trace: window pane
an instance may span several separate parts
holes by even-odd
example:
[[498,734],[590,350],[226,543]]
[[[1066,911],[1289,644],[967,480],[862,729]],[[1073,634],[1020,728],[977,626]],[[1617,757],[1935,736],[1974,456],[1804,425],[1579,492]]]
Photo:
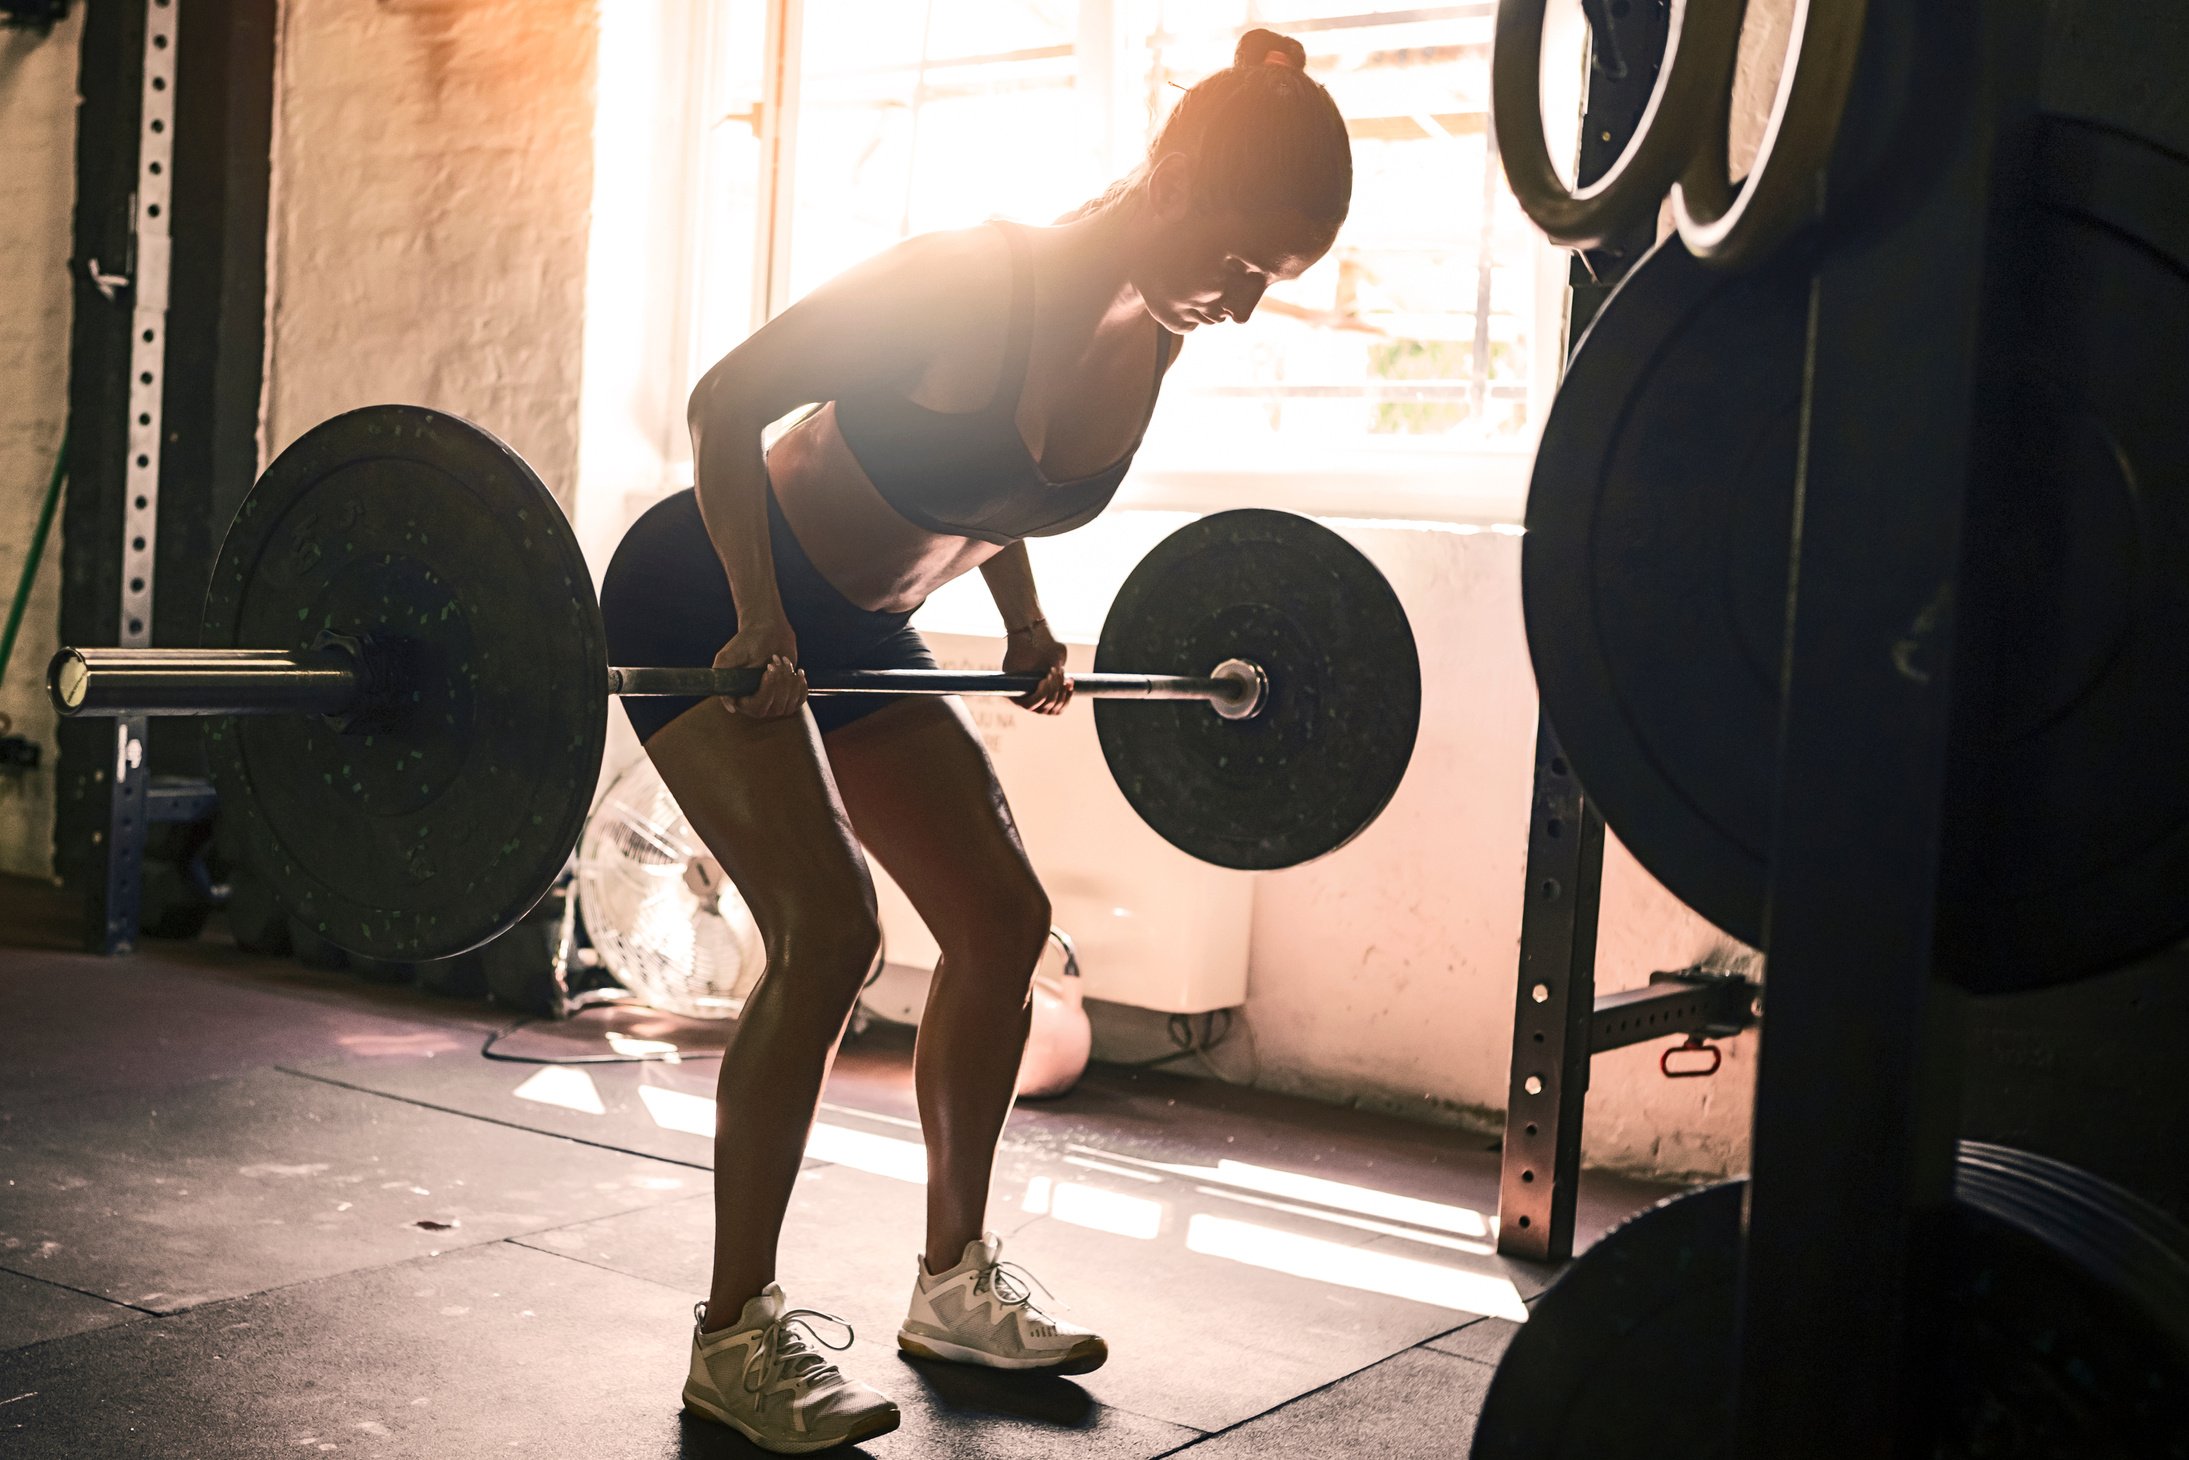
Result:
[[[1331,254],[1295,282],[1273,288],[1249,328],[1196,331],[1166,391],[1194,398],[1193,409],[1163,411],[1149,437],[1146,460],[1180,468],[1313,469],[1340,456],[1354,469],[1379,461],[1401,470],[1454,451],[1532,445],[1529,390],[1542,244],[1506,190],[1487,127],[1489,41],[1494,7],[1485,3],[1431,6],[1294,0],[1260,0],[1257,21],[1296,35],[1308,52],[1310,72],[1329,89],[1349,123],[1356,184],[1350,216]],[[1227,62],[1247,18],[1240,0],[1167,0],[1143,37],[1144,65],[1163,82],[1186,85]],[[1158,90],[1164,114],[1179,92],[1167,83]]]
[[695,240],[693,321],[688,368],[692,380],[756,328],[754,271],[759,220],[756,192],[759,174],[758,107],[763,91],[765,0],[718,0],[701,11],[701,41],[708,49],[709,61],[698,120],[701,137]]
[[972,225],[997,214],[1045,221],[1087,196],[1090,169],[1070,166],[1080,119],[1074,89],[1077,3],[1060,0],[808,0],[805,15],[791,257],[792,298],[910,234]]

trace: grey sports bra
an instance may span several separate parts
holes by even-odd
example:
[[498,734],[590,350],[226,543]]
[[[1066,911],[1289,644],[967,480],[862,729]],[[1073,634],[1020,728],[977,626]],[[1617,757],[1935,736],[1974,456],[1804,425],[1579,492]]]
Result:
[[[1110,502],[1135,455],[1147,423],[1121,458],[1093,474],[1060,483],[1044,477],[1015,422],[1032,339],[1033,275],[1027,244],[1016,225],[997,222],[1009,244],[1012,262],[1012,307],[999,378],[991,402],[976,412],[942,412],[923,407],[896,393],[880,391],[837,399],[834,414],[840,435],[874,486],[900,515],[929,531],[1007,545],[1025,537],[1059,534],[1090,522]],[[1150,414],[1172,351],[1172,333],[1157,324]]]

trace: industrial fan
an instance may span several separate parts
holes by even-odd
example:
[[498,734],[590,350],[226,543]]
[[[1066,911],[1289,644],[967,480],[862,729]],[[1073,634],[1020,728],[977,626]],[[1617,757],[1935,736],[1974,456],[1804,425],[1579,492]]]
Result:
[[597,804],[580,839],[576,864],[579,912],[603,966],[641,1002],[664,1011],[695,1018],[734,1019],[765,968],[765,954],[760,934],[742,897],[694,833],[650,761],[642,756],[620,773]]

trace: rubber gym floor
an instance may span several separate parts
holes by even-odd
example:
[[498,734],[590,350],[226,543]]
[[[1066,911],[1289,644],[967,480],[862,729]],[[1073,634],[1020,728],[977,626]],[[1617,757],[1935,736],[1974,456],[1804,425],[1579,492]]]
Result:
[[[505,1013],[239,952],[220,930],[111,961],[71,951],[73,930],[42,885],[0,884],[0,1445],[10,1460],[342,1455],[453,1460],[502,1455],[624,1460],[761,1454],[737,1436],[679,1410],[692,1303],[705,1293],[710,1245],[713,1061],[582,1066],[491,1062],[479,1050]],[[900,1402],[904,1427],[844,1456],[1035,1457],[1462,1456],[1498,1353],[1553,1272],[1493,1255],[1497,1157],[1483,1136],[1175,1075],[1095,1065],[1067,1098],[1020,1104],[1005,1132],[990,1219],[1005,1248],[1112,1345],[1110,1365],[1075,1380],[1001,1375],[903,1358],[893,1341],[908,1298],[924,1208],[907,1029],[879,1024],[844,1044],[787,1220],[779,1273],[792,1302],[843,1316],[857,1332],[841,1363]],[[512,1035],[505,1052],[553,1057],[645,1038],[719,1049],[724,1029],[635,1010],[600,1010]],[[1593,1174],[1581,1188],[1581,1243],[1664,1189]]]

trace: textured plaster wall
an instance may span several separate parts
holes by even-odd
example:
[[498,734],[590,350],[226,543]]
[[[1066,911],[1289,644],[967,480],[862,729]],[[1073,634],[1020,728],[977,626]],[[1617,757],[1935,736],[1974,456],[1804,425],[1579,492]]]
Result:
[[[0,615],[5,613],[20,577],[66,420],[71,291],[67,268],[71,244],[80,9],[48,35],[0,29]],[[51,872],[53,717],[43,692],[44,665],[57,646],[59,599],[59,533],[56,525],[36,577],[25,619],[0,691],[0,710],[19,733],[42,745],[41,767],[33,771],[0,770],[0,872],[43,876]]]
[[411,401],[466,416],[489,428],[526,457],[568,511],[575,502],[588,229],[593,185],[594,87],[599,0],[289,0],[281,45],[270,266],[271,328],[266,443],[275,452],[327,415],[372,402]]

